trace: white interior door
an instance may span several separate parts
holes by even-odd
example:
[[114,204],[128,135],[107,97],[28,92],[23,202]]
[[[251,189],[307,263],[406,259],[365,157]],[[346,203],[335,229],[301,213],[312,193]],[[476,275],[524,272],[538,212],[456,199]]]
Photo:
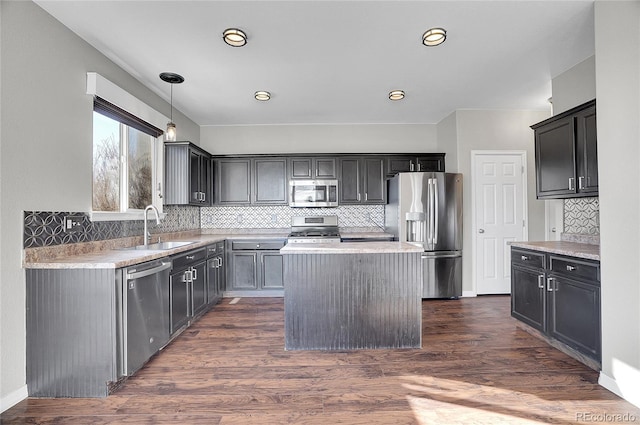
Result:
[[526,240],[527,231],[526,192],[526,152],[487,152],[474,151],[472,155],[473,169],[473,205],[475,276],[477,294],[510,294],[510,247],[506,244],[511,241]]
[[560,199],[555,199],[551,200],[545,200],[545,229],[546,239],[544,240],[551,241],[560,240],[564,225],[564,200]]

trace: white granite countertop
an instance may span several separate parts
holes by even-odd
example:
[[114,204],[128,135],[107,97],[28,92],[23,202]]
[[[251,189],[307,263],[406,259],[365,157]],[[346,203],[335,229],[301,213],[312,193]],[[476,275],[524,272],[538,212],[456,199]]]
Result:
[[508,243],[513,247],[516,247],[568,256],[600,261],[600,246],[593,244],[564,241],[536,241],[528,242],[512,242]]
[[229,239],[286,239],[287,234],[279,233],[208,233],[163,239],[163,241],[191,241],[191,244],[167,250],[129,250],[121,248],[96,250],[91,252],[77,253],[72,245],[52,247],[46,248],[49,250],[56,249],[69,251],[67,255],[62,255],[57,258],[25,259],[22,267],[32,269],[54,269],[77,268],[119,268],[157,259],[203,247],[213,243]]
[[[141,237],[117,241],[102,241],[80,244],[73,244],[39,248],[30,248],[24,251],[29,251],[23,262],[23,267],[29,269],[120,268],[177,254],[206,246],[210,244],[228,239],[287,239],[289,229],[232,229],[228,231],[217,229],[204,229],[200,232],[196,231],[186,232],[178,236],[163,237],[161,241],[188,241],[192,244],[166,250],[127,250],[122,248],[140,243]],[[365,252],[380,252],[381,247],[370,244],[378,244],[383,242],[351,242],[338,245],[356,245],[345,252],[352,252],[356,249],[373,249]],[[351,237],[374,238],[389,235],[382,232],[364,232],[350,231],[345,233]],[[152,243],[158,239],[156,234],[152,238]],[[396,246],[394,242],[384,242]]]
[[340,243],[304,243],[288,244],[280,250],[280,254],[351,254],[374,253],[405,253],[424,252],[423,247],[403,242],[342,242]]

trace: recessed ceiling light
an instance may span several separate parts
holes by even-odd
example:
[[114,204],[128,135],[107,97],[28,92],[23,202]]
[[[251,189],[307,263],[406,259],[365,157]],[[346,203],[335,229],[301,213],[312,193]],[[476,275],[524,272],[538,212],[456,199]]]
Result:
[[446,30],[442,28],[431,28],[424,33],[422,37],[422,41],[425,46],[436,46],[442,44],[446,39]]
[[235,47],[241,47],[247,44],[247,37],[245,33],[241,30],[236,28],[228,28],[223,33],[223,40],[229,45]]
[[402,100],[405,96],[405,94],[403,90],[394,90],[389,93],[389,99],[393,101],[395,101]]
[[259,101],[266,101],[270,100],[271,95],[269,92],[265,91],[256,91],[254,95],[255,99]]

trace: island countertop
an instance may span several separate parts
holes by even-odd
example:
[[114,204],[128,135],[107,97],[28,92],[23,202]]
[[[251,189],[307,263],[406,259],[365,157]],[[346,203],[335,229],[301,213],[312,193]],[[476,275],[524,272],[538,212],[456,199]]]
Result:
[[339,243],[296,243],[288,244],[279,250],[281,254],[356,254],[379,253],[402,253],[423,252],[423,247],[403,242],[343,242]]

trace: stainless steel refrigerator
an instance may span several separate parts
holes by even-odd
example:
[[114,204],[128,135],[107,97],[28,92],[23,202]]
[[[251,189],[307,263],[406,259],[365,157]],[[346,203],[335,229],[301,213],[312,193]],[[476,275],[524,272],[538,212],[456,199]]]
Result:
[[433,172],[400,173],[389,180],[388,195],[388,203],[385,207],[385,223],[386,231],[394,234],[397,240],[411,243],[424,247],[423,260],[424,277],[423,282],[423,298],[456,298],[462,296],[462,174]]

